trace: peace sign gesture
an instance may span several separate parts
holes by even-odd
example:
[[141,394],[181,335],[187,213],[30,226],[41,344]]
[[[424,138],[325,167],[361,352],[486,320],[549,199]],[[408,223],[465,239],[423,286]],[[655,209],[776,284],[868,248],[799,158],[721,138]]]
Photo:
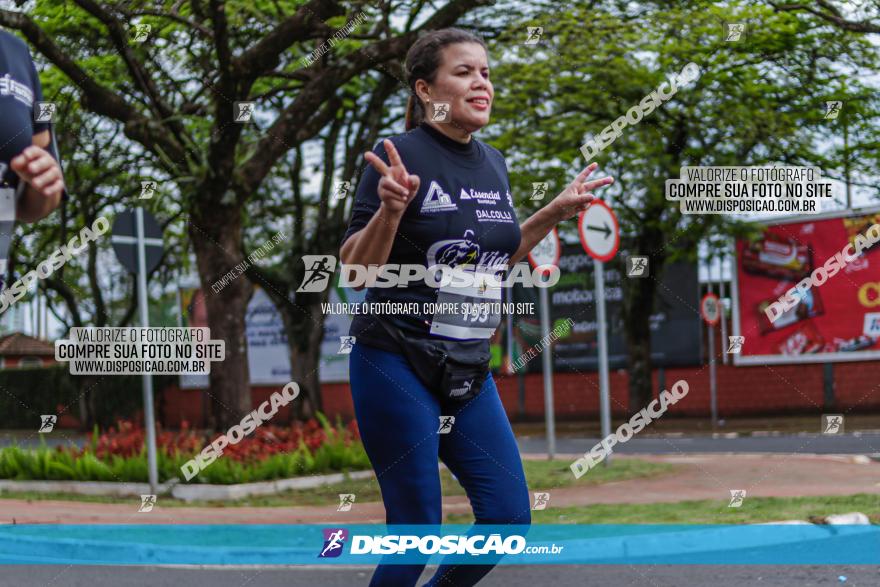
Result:
[[590,174],[597,169],[598,164],[594,162],[585,168],[551,203],[555,210],[560,221],[570,218],[579,212],[586,210],[596,198],[591,191],[609,185],[614,181],[612,176],[590,181],[585,181]]
[[420,183],[420,177],[408,173],[395,147],[391,141],[386,139],[383,144],[391,165],[386,165],[382,159],[372,152],[365,153],[365,158],[376,170],[381,176],[378,186],[378,194],[383,205],[392,213],[403,213],[418,191]]

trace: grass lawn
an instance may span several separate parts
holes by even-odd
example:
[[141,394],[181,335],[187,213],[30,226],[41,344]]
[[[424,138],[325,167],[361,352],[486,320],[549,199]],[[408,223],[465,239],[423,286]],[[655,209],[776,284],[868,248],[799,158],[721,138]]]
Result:
[[[532,511],[532,523],[549,524],[736,524],[796,520],[811,521],[824,516],[858,511],[868,515],[873,523],[880,524],[880,494],[856,494],[844,496],[793,497],[789,498],[747,497],[740,508],[728,508],[728,501],[708,500],[650,504],[602,504],[583,506],[553,508],[552,503],[548,510]],[[473,523],[473,516],[461,514],[453,514],[448,517],[448,523]]]
[[[590,471],[590,475],[576,480],[569,467],[571,460],[524,460],[523,464],[530,490],[548,490],[575,484],[595,484],[637,478],[644,478],[674,472],[675,466],[663,463],[654,463],[628,458],[616,460],[613,467],[596,467]],[[374,476],[367,479],[346,481],[311,489],[290,491],[270,496],[257,496],[235,501],[200,501],[186,502],[168,497],[159,497],[162,506],[217,507],[249,506],[254,507],[280,507],[339,504],[339,493],[355,493],[357,503],[382,501],[379,486]],[[88,496],[65,493],[14,492],[0,491],[0,498],[38,500],[66,500],[99,503],[124,503],[141,502],[139,497],[122,498],[99,496]],[[465,495],[463,490],[447,469],[440,472],[443,496]]]

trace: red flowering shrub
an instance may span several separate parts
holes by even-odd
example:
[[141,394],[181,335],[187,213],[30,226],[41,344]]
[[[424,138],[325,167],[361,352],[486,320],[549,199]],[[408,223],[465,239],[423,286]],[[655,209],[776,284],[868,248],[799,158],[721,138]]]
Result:
[[[354,419],[346,425],[331,428],[330,433],[314,418],[305,423],[295,422],[289,427],[263,425],[237,443],[228,445],[223,449],[224,456],[238,462],[250,462],[259,461],[276,454],[293,452],[304,446],[313,454],[328,441],[349,445],[360,441],[359,431]],[[129,457],[139,454],[145,445],[145,430],[141,425],[125,420],[121,420],[98,436],[94,451],[95,455],[102,460],[114,455]],[[177,453],[187,456],[197,454],[220,434],[212,434],[204,438],[190,429],[188,423],[184,421],[177,432],[163,430],[157,425],[157,449],[169,455]],[[80,455],[90,449],[88,447],[76,452]]]

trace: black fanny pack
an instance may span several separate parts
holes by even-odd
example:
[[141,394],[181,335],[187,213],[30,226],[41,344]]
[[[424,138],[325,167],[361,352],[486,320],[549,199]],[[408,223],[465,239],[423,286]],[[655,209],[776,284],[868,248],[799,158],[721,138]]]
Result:
[[490,353],[488,347],[488,340],[467,340],[457,341],[438,339],[428,339],[408,335],[382,317],[374,317],[399,344],[405,356],[421,382],[443,401],[464,401],[472,399],[478,395],[489,372]]

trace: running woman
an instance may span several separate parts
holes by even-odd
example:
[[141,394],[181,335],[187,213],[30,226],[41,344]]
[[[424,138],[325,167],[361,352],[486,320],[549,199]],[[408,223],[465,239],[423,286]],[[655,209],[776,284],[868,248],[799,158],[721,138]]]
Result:
[[[520,225],[516,219],[505,160],[499,151],[471,136],[488,123],[494,95],[485,43],[479,37],[458,29],[444,29],[425,34],[409,49],[405,66],[412,94],[407,105],[406,133],[385,140],[364,158],[369,162],[358,185],[350,224],[341,244],[340,259],[344,265],[422,264],[468,265],[491,270],[515,265],[560,222],[587,208],[595,197],[590,192],[613,182],[611,177],[586,182],[597,164],[586,167],[564,191]],[[517,445],[491,373],[475,398],[459,403],[443,402],[421,382],[398,345],[376,319],[380,317],[357,315],[349,333],[357,338],[350,359],[350,380],[356,416],[362,440],[380,484],[388,524],[439,525],[442,520],[439,457],[466,490],[477,524],[529,525],[531,503]],[[481,338],[488,348],[489,329],[473,328],[457,317],[424,315],[382,316],[409,336],[470,342]],[[421,281],[405,287],[368,288],[366,302],[433,303],[444,297],[444,288],[434,288]],[[493,564],[441,565],[428,585],[473,586],[492,569]],[[372,578],[371,586],[415,586],[425,565],[379,564]]]
[[8,252],[15,220],[30,223],[42,219],[54,210],[66,195],[64,183],[50,122],[46,119],[49,111],[42,112],[36,109],[43,99],[40,81],[26,44],[10,33],[0,30],[0,140],[0,290],[5,277]]

